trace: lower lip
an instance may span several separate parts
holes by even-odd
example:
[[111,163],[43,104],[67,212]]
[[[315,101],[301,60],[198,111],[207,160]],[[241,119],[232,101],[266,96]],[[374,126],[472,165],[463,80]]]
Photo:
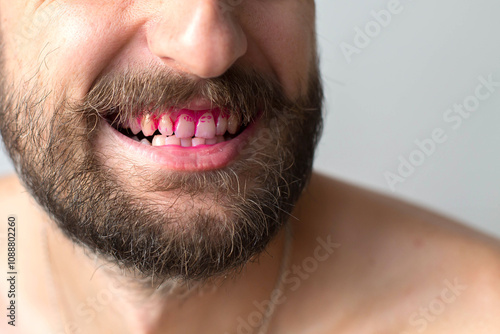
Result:
[[[239,154],[247,144],[256,127],[257,123],[252,123],[241,133],[236,137],[230,140],[213,145],[203,145],[194,147],[168,146],[148,146],[134,140],[122,134],[105,121],[102,121],[102,140],[103,148],[109,148],[114,149],[110,145],[116,144],[115,148],[131,154],[134,158],[139,159],[141,163],[158,165],[159,167],[178,171],[206,171],[224,168],[237,158]],[[110,142],[106,142],[106,138],[110,138]]]

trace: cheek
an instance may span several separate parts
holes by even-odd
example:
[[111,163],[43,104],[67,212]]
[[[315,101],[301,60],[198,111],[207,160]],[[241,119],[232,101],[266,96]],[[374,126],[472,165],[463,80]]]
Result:
[[35,71],[39,71],[39,65],[44,59],[43,48],[50,49],[49,32],[60,14],[61,6],[59,2],[55,1],[15,1],[8,4],[6,1],[0,4],[0,9],[2,26],[3,52],[5,59],[6,70],[12,75],[12,80],[20,81],[22,78],[31,77],[35,77]]
[[0,12],[2,16],[2,33],[5,44],[4,48],[5,68],[11,75],[10,81],[15,83],[24,82],[29,78],[31,82],[43,87],[50,87],[60,98],[67,93],[76,98],[82,97],[85,90],[93,81],[88,79],[94,77],[101,71],[99,67],[105,58],[110,56],[114,47],[119,48],[120,41],[126,38],[120,25],[122,13],[112,1],[101,2],[93,1],[70,1],[56,0],[46,1],[37,7],[31,6],[23,8],[7,7],[5,3],[0,5]]
[[315,21],[314,6],[312,2],[300,0],[269,2],[269,5],[258,7],[249,22],[251,38],[256,41],[259,51],[264,57],[274,73],[278,78],[288,94],[292,98],[304,93],[307,87],[307,78],[315,59]]

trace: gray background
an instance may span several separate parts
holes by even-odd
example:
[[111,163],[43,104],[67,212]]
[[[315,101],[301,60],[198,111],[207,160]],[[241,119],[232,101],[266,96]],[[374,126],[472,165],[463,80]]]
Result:
[[[500,88],[479,106],[456,130],[442,119],[446,110],[471,95],[479,83],[478,77],[492,75],[495,80],[500,82],[500,41],[496,37],[500,27],[500,2],[496,0],[400,0],[401,13],[391,15],[391,21],[378,31],[372,30],[371,42],[348,62],[341,50],[341,43],[354,44],[355,28],[376,27],[371,12],[386,9],[394,0],[373,0],[360,3],[349,0],[318,0],[318,37],[327,102],[327,112],[324,136],[320,144],[316,162],[316,169],[342,179],[420,204],[500,237]],[[397,173],[400,155],[407,159],[417,147],[414,141],[430,138],[434,128],[442,128],[447,138],[410,176],[391,190],[384,176],[387,171]],[[0,155],[0,174],[11,172],[12,168],[5,155]]]

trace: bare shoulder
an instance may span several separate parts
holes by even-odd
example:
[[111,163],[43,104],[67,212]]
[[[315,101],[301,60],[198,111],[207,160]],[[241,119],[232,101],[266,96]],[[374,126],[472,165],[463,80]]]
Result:
[[16,185],[19,185],[19,180],[16,174],[6,174],[8,175],[4,175],[0,176],[0,185],[1,185],[0,189],[0,193],[3,193],[5,189],[6,191],[7,189],[7,187],[16,187]]
[[[500,244],[499,240],[469,228],[464,225],[419,207],[320,175],[314,175],[304,208],[318,223],[314,227],[314,235],[332,235],[335,241],[340,244],[336,267],[331,269],[331,275],[336,275],[338,280],[345,280],[343,287],[345,291],[361,291],[349,297],[349,302],[358,306],[355,310],[363,315],[363,323],[369,321],[382,327],[386,332],[406,334],[413,333],[441,333],[445,332],[462,333],[497,333],[500,329]],[[356,327],[349,327],[354,332],[369,332]],[[352,324],[356,323],[357,316],[353,311]]]
[[21,183],[19,179],[15,174],[0,177],[0,214],[8,215],[9,214],[23,214],[27,210],[32,208],[34,202],[30,195]]
[[[9,280],[5,279],[0,280],[0,307],[11,317],[0,323],[0,333],[10,334],[39,333],[46,332],[46,319],[40,319],[37,310],[42,309],[47,305],[47,299],[42,298],[47,293],[46,289],[40,289],[40,278],[45,269],[43,263],[39,243],[40,228],[38,210],[34,201],[15,175],[11,175],[0,178],[0,219],[2,223],[9,221],[14,222],[14,226],[7,230],[5,223],[0,228],[0,258],[8,259],[7,252],[14,252],[13,265],[15,275],[8,275]],[[12,320],[15,326],[9,325]],[[8,245],[7,241],[13,243]],[[4,270],[3,274],[8,273]]]
[[14,173],[9,175],[3,176],[0,177],[0,202],[7,200],[15,196],[25,192],[25,190],[22,186],[18,178]]

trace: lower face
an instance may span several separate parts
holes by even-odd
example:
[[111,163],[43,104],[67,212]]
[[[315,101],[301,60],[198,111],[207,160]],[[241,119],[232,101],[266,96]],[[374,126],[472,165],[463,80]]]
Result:
[[[133,274],[161,283],[167,280],[200,281],[228,274],[261,253],[286,222],[311,172],[313,153],[320,132],[322,91],[317,67],[313,31],[300,26],[289,32],[292,43],[277,45],[285,36],[264,36],[276,40],[265,43],[254,37],[264,56],[251,58],[236,63],[219,78],[197,79],[157,63],[133,62],[126,67],[114,66],[118,54],[94,47],[86,47],[82,33],[90,33],[88,29],[74,30],[76,35],[65,44],[69,34],[65,28],[64,39],[57,39],[58,27],[55,23],[52,32],[40,32],[40,36],[53,39],[59,47],[32,67],[29,58],[19,54],[40,54],[46,52],[34,41],[19,47],[2,27],[5,44],[0,83],[0,131],[21,178],[34,197],[70,239]],[[83,17],[77,4],[63,4],[58,10],[74,14],[74,23]],[[291,28],[297,26],[297,13],[280,23]],[[82,52],[79,64],[74,62],[75,48],[92,52]],[[70,14],[59,23],[62,30],[71,18]],[[29,69],[36,69],[36,75],[26,80]],[[15,72],[16,67],[21,65],[23,77]],[[294,8],[303,1],[293,0]]]

